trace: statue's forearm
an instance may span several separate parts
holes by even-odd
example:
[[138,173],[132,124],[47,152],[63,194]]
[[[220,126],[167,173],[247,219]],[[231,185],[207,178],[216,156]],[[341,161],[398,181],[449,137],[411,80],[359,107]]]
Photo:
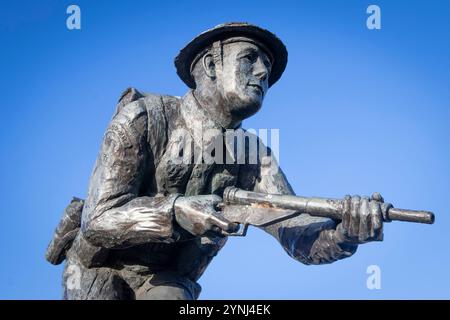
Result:
[[322,264],[331,263],[341,259],[349,257],[355,253],[357,245],[346,244],[336,237],[335,229],[336,223],[331,220],[322,218],[312,217],[308,215],[301,215],[293,219],[284,225],[278,227],[278,238],[282,246],[291,257],[305,264]]
[[324,230],[320,232],[318,237],[314,242],[309,253],[308,259],[310,264],[325,264],[334,262],[351,256],[355,253],[357,249],[357,245],[352,244],[348,244],[341,241],[336,237],[336,230],[332,229],[330,230]]
[[87,214],[91,218],[84,222],[82,228],[85,238],[94,245],[109,248],[123,248],[150,242],[172,242],[175,238],[173,230],[173,203],[177,196],[176,194],[163,197],[139,197],[131,200],[120,206],[113,206],[105,210],[105,205],[97,207],[94,211]]
[[[351,256],[357,249],[357,245],[346,244],[335,236],[335,231],[336,223],[332,220],[325,218],[311,216],[307,214],[302,214],[298,216],[263,228],[278,240],[287,253],[293,258],[305,264],[320,264],[331,263],[337,260]],[[270,169],[277,165],[276,161],[273,157],[269,156],[269,161],[264,161],[265,165],[262,164],[258,167],[250,167],[242,173],[240,181],[241,183],[240,187],[249,190],[270,194],[291,195],[295,194],[286,177],[280,168],[274,171]],[[245,181],[257,181],[254,185],[247,186]],[[271,154],[270,150],[265,154]]]

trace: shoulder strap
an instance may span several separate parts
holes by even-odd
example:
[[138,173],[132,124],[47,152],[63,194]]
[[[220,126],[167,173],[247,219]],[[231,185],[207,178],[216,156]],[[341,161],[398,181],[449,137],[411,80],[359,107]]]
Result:
[[113,118],[119,113],[124,106],[139,99],[144,103],[148,118],[148,125],[147,139],[153,153],[155,165],[157,165],[164,151],[167,140],[167,121],[165,113],[165,108],[163,98],[161,95],[150,93],[142,93],[135,88],[129,87],[124,91],[119,99]]
[[148,128],[147,133],[147,140],[152,150],[154,159],[155,167],[159,164],[159,160],[160,160],[164,152],[166,145],[168,137],[167,136],[167,120],[165,111],[165,106],[161,95],[153,94],[146,94],[144,99],[148,120],[147,124]]

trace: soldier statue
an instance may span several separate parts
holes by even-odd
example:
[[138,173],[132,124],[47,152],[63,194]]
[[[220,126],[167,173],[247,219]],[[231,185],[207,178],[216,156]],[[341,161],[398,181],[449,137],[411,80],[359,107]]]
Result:
[[[179,134],[180,130],[191,136],[193,143],[197,144],[194,132],[201,125],[202,130],[213,129],[222,131],[241,128],[242,121],[258,112],[270,87],[279,80],[287,64],[287,49],[276,35],[260,27],[246,23],[226,23],[203,32],[183,48],[175,59],[177,74],[190,89],[183,97],[142,93],[133,88],[127,89],[121,97],[104,137],[90,180],[86,201],[74,198],[66,210],[47,251],[47,259],[55,265],[66,260],[63,279],[64,299],[198,299],[201,289],[197,282],[213,258],[226,243],[228,233],[237,231],[239,225],[223,217],[218,207],[226,187],[234,186],[246,190],[272,194],[295,195],[282,170],[265,173],[267,162],[276,163],[272,151],[266,147],[264,159],[260,159],[255,163],[207,163],[203,161],[179,162],[173,159],[173,154],[178,154],[185,139]],[[383,198],[376,192],[372,197],[345,196],[342,221],[304,214],[264,227],[265,231],[274,237],[291,257],[305,264],[325,264],[352,256],[360,243],[382,240],[383,219],[382,212]]]

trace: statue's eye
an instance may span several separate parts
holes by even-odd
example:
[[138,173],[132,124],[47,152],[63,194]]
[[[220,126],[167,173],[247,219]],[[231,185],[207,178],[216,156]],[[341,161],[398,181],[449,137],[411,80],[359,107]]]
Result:
[[251,54],[248,54],[242,57],[242,59],[243,59],[251,63],[254,62],[255,58],[255,55],[254,55],[250,53]]

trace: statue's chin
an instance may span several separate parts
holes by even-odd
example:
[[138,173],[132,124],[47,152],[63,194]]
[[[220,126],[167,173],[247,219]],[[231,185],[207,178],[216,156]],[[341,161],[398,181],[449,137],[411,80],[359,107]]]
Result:
[[230,113],[234,116],[235,119],[243,120],[253,115],[259,111],[262,104],[262,100],[261,96],[253,92],[247,92],[239,94],[234,93],[227,96],[227,103],[229,106]]
[[238,119],[243,120],[253,115],[259,111],[261,107],[261,101],[259,100],[247,100],[244,102],[243,100],[241,104],[234,104],[232,112]]

